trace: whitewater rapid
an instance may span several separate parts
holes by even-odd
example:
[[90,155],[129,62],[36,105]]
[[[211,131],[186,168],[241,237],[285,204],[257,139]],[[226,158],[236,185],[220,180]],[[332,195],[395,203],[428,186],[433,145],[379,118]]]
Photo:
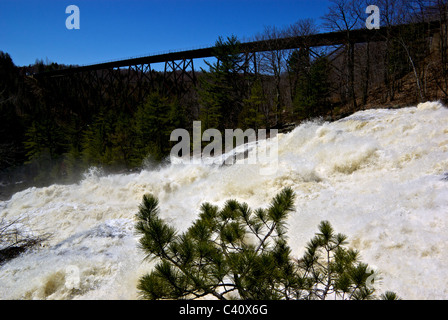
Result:
[[223,166],[200,164],[172,164],[131,174],[105,175],[93,167],[79,183],[27,189],[0,203],[0,218],[8,220],[23,217],[24,224],[34,232],[48,232],[53,236],[42,246],[0,266],[0,299],[138,299],[137,280],[152,267],[138,247],[138,239],[134,230],[134,218],[144,193],[151,193],[159,198],[162,217],[181,231],[185,231],[196,217],[201,203],[207,201],[221,206],[229,198],[247,202],[253,208],[266,207],[274,195],[287,185],[296,192],[296,210],[288,218],[288,240],[295,256],[301,256],[306,244],[313,236],[320,221],[329,220],[336,231],[347,234],[350,246],[359,250],[363,259],[382,274],[381,282],[375,284],[379,291],[393,290],[403,299],[448,299],[448,109],[437,102],[427,102],[417,106],[393,110],[377,109],[361,111],[333,123],[315,121],[302,124],[289,133],[278,135],[278,168],[271,175],[260,175],[258,164]]

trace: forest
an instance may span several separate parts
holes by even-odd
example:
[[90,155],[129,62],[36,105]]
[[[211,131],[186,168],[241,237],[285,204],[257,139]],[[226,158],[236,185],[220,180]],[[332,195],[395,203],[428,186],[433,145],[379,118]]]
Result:
[[[346,44],[337,46],[257,52],[258,72],[242,72],[243,58],[238,48],[241,43],[237,36],[220,37],[214,46],[216,61],[206,61],[207,67],[195,71],[195,82],[186,82],[183,90],[165,90],[167,83],[161,71],[149,70],[145,74],[153,80],[144,89],[143,99],[136,91],[130,92],[123,90],[120,69],[113,81],[105,81],[103,86],[91,87],[81,78],[77,79],[77,86],[69,81],[50,84],[32,77],[34,73],[61,69],[69,67],[57,63],[40,60],[29,66],[16,66],[8,53],[0,51],[0,199],[7,199],[12,193],[29,186],[41,186],[51,183],[72,183],[78,180],[87,169],[93,166],[101,168],[106,172],[127,172],[154,165],[166,163],[166,157],[175,142],[170,142],[170,133],[177,128],[191,129],[193,121],[201,121],[203,130],[210,128],[272,129],[287,130],[302,122],[317,119],[321,121],[333,121],[357,111],[372,108],[395,108],[414,105],[421,101],[437,100],[448,101],[447,4],[446,0],[382,0],[376,1],[381,13],[381,28],[387,29],[384,41],[367,42],[354,44],[350,37],[353,30],[365,28],[367,6],[351,0],[334,0],[319,23],[310,19],[300,20],[292,25],[267,27],[250,40],[280,39],[285,37],[304,36],[325,32],[342,31],[347,35]],[[439,31],[430,37],[422,27],[430,21],[438,23]],[[392,26],[402,26],[397,33],[387,33]]]

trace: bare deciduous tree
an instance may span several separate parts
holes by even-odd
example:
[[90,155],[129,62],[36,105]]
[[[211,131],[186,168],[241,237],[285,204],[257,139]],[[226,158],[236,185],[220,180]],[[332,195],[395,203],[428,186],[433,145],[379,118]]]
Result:
[[259,52],[257,59],[259,62],[259,67],[261,72],[272,76],[273,82],[273,100],[272,113],[273,111],[275,125],[278,125],[279,120],[278,117],[281,111],[281,108],[285,106],[285,97],[284,90],[282,90],[282,76],[286,70],[286,63],[288,55],[288,50],[284,50],[278,49],[276,42],[285,37],[287,34],[285,30],[269,26],[265,28],[263,33],[256,35],[256,40],[272,40],[267,44],[271,46],[268,51]]
[[45,241],[49,239],[51,235],[48,233],[44,233],[37,235],[27,227],[25,223],[26,217],[19,217],[9,221],[4,218],[1,218],[0,223],[0,265],[11,259],[36,246],[41,244]]
[[358,7],[357,2],[353,0],[330,0],[331,4],[327,13],[322,17],[323,21],[323,27],[330,31],[336,31],[345,32],[346,40],[347,71],[348,85],[348,94],[352,104],[352,109],[356,111],[357,107],[355,88],[355,74],[354,70],[355,66],[355,46],[351,35],[351,31],[360,27],[361,21],[358,12]]

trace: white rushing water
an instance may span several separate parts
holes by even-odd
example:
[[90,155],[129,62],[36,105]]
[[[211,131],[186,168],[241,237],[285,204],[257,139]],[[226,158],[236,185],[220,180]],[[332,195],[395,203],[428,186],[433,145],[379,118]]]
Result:
[[383,276],[378,291],[392,290],[405,299],[448,299],[448,109],[435,102],[428,102],[414,107],[392,110],[379,109],[358,112],[349,117],[333,123],[311,122],[299,126],[292,132],[278,136],[278,169],[273,175],[259,175],[257,165],[212,166],[208,165],[172,165],[132,174],[102,175],[92,169],[78,184],[31,188],[17,193],[8,201],[0,202],[0,217],[9,220],[24,216],[27,225],[34,231],[49,232],[52,236],[43,247],[14,259],[0,267],[0,299],[138,299],[137,280],[151,268],[138,248],[134,217],[144,194],[151,193],[159,198],[162,217],[183,232],[196,217],[201,203],[206,201],[221,205],[229,198],[247,202],[253,208],[264,207],[283,187],[290,186],[296,193],[296,210],[288,218],[288,237],[294,255],[301,255],[306,242],[312,238],[320,221],[329,220],[336,231],[347,234],[350,246],[360,251],[362,260],[379,270]]

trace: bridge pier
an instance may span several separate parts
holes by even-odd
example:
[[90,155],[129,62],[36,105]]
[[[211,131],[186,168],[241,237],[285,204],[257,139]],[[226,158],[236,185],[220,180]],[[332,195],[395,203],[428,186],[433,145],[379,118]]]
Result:
[[177,95],[181,95],[188,85],[187,83],[194,86],[197,80],[195,75],[193,59],[183,59],[181,60],[169,60],[165,62],[165,66],[163,76],[163,93],[169,95],[175,92]]

